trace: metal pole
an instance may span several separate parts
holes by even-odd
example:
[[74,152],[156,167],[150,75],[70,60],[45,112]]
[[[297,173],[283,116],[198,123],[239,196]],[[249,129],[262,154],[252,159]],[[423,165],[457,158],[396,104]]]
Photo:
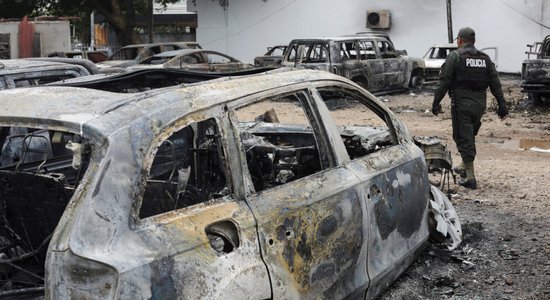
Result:
[[448,36],[448,41],[449,43],[453,43],[454,38],[453,37],[452,20],[452,17],[451,0],[447,0],[446,2],[447,10],[447,18]]
[[95,27],[94,12],[93,10],[90,16],[90,45],[89,50],[92,51],[94,50],[95,44]]
[[153,43],[154,38],[153,33],[153,0],[149,0],[148,3],[148,25],[149,43]]

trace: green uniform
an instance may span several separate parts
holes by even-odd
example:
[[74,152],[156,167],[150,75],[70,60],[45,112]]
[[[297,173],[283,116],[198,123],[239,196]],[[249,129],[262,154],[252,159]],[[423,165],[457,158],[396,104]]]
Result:
[[486,91],[488,86],[497,100],[499,107],[505,107],[505,101],[497,71],[489,57],[470,44],[466,44],[460,49],[449,54],[441,69],[439,81],[434,94],[433,106],[438,106],[448,91],[452,102],[452,114],[453,138],[464,163],[474,162],[476,153],[475,138],[481,125],[481,118],[486,109]]

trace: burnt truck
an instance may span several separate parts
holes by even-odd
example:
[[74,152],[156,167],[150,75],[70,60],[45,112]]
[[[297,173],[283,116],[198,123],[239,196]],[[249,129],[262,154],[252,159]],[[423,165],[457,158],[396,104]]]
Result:
[[324,70],[348,78],[369,91],[377,95],[409,89],[417,90],[421,89],[425,68],[423,60],[407,56],[405,50],[396,50],[393,44],[387,35],[366,33],[346,36],[310,39],[296,39],[291,41],[285,54],[282,65],[288,67]]
[[[535,104],[540,104],[544,101],[550,99],[550,35],[547,35],[542,42],[538,42],[532,45],[527,45],[530,50],[525,52],[528,56],[528,59],[524,61],[522,65],[521,78],[522,79],[521,86],[523,93],[528,93],[529,98],[533,100]],[[534,59],[530,58],[531,55],[535,55]]]

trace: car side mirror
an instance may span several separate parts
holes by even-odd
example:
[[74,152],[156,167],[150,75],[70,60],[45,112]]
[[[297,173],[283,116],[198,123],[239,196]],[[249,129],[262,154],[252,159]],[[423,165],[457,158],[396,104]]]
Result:
[[408,54],[406,50],[398,50],[396,51],[398,55],[403,56],[407,56]]

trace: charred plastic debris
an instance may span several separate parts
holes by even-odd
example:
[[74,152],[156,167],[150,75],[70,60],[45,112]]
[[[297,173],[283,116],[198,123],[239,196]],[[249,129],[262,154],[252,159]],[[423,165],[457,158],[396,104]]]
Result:
[[447,191],[447,195],[450,199],[451,190],[450,185],[451,176],[456,185],[456,175],[453,171],[452,166],[452,156],[446,145],[439,137],[433,136],[424,136],[422,137],[414,137],[415,143],[423,150],[428,167],[428,172],[434,176],[439,177],[439,179],[434,178],[432,184],[437,185],[441,191]]
[[[49,244],[60,220],[91,162],[93,148],[98,146],[82,134],[60,130],[53,124],[49,129],[25,127],[0,127],[0,297],[28,297],[45,295],[45,262]],[[226,184],[230,179],[224,171],[224,165],[219,163],[218,156],[223,156],[216,122],[211,118],[196,124],[196,138],[187,126],[161,143],[154,158],[145,190],[146,197],[155,198],[155,202],[143,203],[139,217],[146,218],[168,211],[226,197],[230,192]],[[252,122],[240,122],[239,128],[252,183],[257,193],[319,172],[326,157],[321,157],[311,127],[281,124],[275,110],[269,110]],[[106,91],[130,93],[174,85],[194,83],[226,76],[247,75],[241,72],[228,74],[202,74],[185,71],[167,70],[143,70],[90,81],[68,82],[59,85],[85,87]],[[428,220],[431,237],[440,242],[450,238],[449,250],[456,248],[461,240],[461,229],[457,214],[450,202],[440,190],[432,186],[429,199]],[[350,126],[339,131],[350,159],[358,158],[392,146],[394,142],[390,131],[375,127],[363,128]],[[438,138],[415,138],[416,144],[424,151],[429,170],[441,173],[440,189],[449,183],[452,163],[449,152]],[[233,222],[218,222],[206,228],[210,245],[219,256],[234,252],[243,242]],[[338,93],[320,93],[327,101]],[[172,163],[177,159],[180,165]],[[187,187],[182,194],[182,186]],[[156,206],[149,203],[161,203]]]

